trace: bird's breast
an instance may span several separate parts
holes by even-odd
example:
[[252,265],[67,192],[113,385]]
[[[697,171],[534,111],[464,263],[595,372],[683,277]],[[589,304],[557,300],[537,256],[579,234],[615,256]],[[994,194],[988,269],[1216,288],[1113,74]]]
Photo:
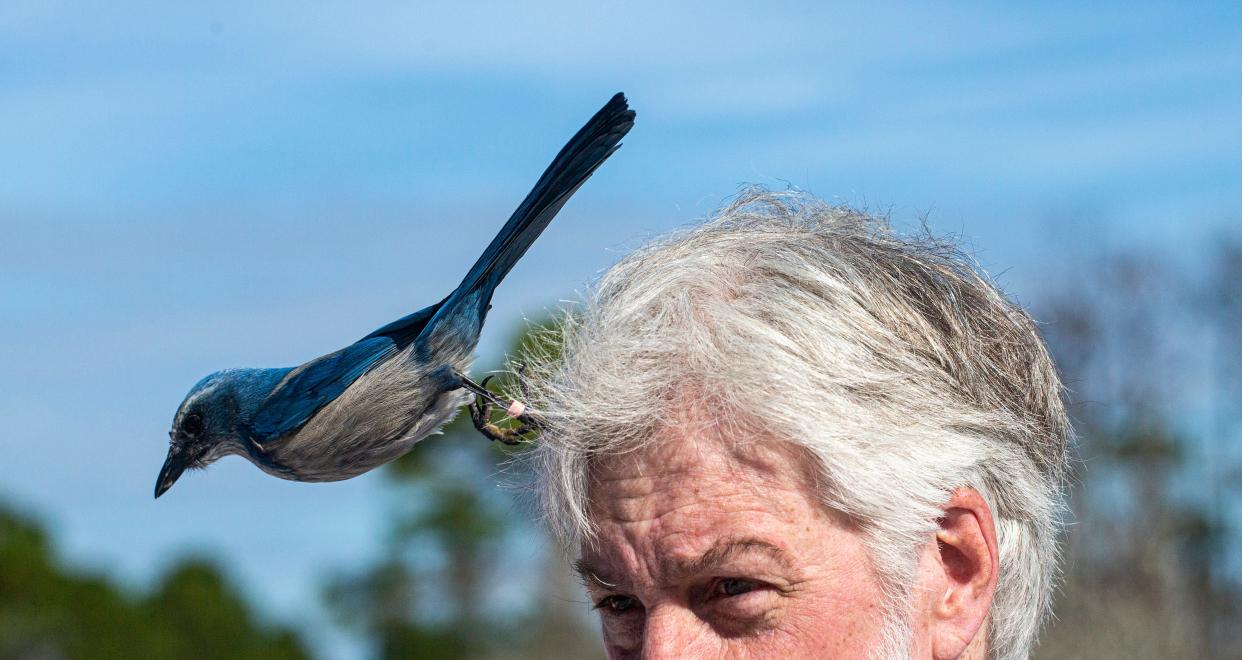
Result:
[[[335,400],[325,406],[295,433],[264,445],[264,451],[272,463],[271,468],[255,464],[276,476],[302,481],[337,481],[360,475],[405,454],[419,441],[436,432],[454,417],[461,406],[469,402],[470,396],[464,389],[445,392],[435,378],[427,378],[434,370],[411,360],[408,351],[385,362],[359,378]],[[464,371],[467,365],[454,366]]]

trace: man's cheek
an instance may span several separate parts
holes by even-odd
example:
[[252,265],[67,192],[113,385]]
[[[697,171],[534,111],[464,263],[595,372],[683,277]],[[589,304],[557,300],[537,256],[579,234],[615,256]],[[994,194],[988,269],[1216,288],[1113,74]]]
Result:
[[880,603],[847,588],[828,593],[820,592],[798,594],[784,611],[777,628],[779,634],[793,644],[787,652],[797,649],[822,653],[830,657],[850,657],[855,652],[862,653],[879,645],[883,618]]

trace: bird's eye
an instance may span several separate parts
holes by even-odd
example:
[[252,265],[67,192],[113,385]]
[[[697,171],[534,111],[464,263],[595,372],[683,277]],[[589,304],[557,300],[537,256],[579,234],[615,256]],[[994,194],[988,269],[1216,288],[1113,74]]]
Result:
[[182,421],[181,428],[184,433],[190,436],[196,436],[202,433],[204,429],[204,424],[202,416],[196,412],[190,412]]

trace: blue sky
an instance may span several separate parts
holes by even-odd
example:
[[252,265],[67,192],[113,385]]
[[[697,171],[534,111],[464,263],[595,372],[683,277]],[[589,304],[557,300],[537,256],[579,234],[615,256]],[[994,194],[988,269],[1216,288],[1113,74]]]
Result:
[[291,619],[312,611],[323,570],[359,563],[377,551],[384,518],[383,481],[374,474],[336,485],[301,485],[272,480],[238,459],[189,476],[157,504],[150,499],[172,413],[190,384],[218,367],[290,365],[335,348],[449,291],[566,138],[614,91],[625,90],[640,117],[624,148],[579,193],[500,290],[482,351],[493,358],[526,316],[571,297],[629,246],[707,214],[743,183],[803,187],[827,198],[890,213],[900,227],[926,216],[934,230],[959,234],[1019,298],[1033,298],[1050,273],[1095,243],[1146,242],[1186,249],[1242,214],[1242,4],[1224,3],[856,4],[739,3],[477,4],[358,3],[311,7],[301,3],[67,3],[7,1],[0,8],[0,339],[8,349],[0,375],[0,495],[46,516],[73,559],[142,582],[180,552],[218,553],[272,612]]

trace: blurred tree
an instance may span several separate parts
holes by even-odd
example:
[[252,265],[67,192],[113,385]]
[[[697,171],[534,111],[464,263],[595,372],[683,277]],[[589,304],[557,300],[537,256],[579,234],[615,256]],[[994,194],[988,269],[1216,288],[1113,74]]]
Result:
[[1107,658],[1242,657],[1242,591],[1239,586],[1240,555],[1226,551],[1238,545],[1238,530],[1228,523],[1239,515],[1237,478],[1242,462],[1238,449],[1239,386],[1242,376],[1242,243],[1227,239],[1216,242],[1216,258],[1188,264],[1150,253],[1124,253],[1099,260],[1049,296],[1039,317],[1048,322],[1044,330],[1069,390],[1079,438],[1080,463],[1071,496],[1072,522],[1067,543],[1065,585],[1056,606],[1057,619],[1039,648],[1039,656]]
[[[505,448],[479,435],[464,412],[438,437],[419,443],[414,450],[386,468],[397,499],[390,527],[386,555],[367,569],[334,577],[324,595],[342,622],[370,638],[376,658],[588,658],[601,655],[601,645],[586,616],[587,608],[575,579],[536,521],[540,518],[528,498],[520,497],[529,477],[520,461],[513,460],[524,448]],[[538,325],[515,341],[511,353],[518,364],[529,354],[556,350]],[[498,377],[500,391],[513,388],[507,374]]]
[[151,595],[143,597],[124,592],[103,578],[74,573],[59,566],[47,536],[36,522],[0,506],[0,659],[185,658],[299,659],[308,657],[301,642],[289,630],[268,628],[257,623],[246,604],[210,564],[191,560],[171,568]]

